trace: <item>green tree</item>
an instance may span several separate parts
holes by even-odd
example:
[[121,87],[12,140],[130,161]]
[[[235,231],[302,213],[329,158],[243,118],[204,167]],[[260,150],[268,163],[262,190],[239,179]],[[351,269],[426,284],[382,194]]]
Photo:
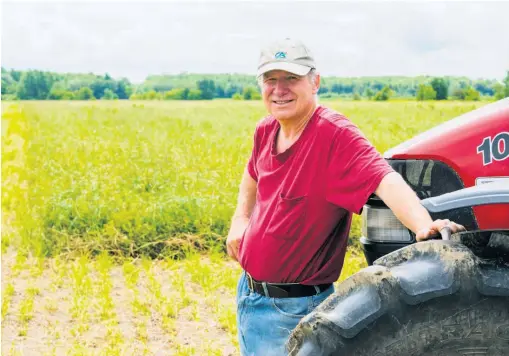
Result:
[[492,87],[490,82],[486,80],[482,81],[480,81],[474,84],[474,89],[476,89],[481,95],[488,96],[493,96],[494,94],[494,92],[493,87]]
[[452,98],[456,100],[464,100],[465,96],[465,90],[461,88],[456,88],[458,89],[454,89],[451,95]]
[[225,89],[225,97],[233,97],[234,94],[237,93],[241,94],[242,93],[242,89],[239,85],[229,82],[231,83],[228,83]]
[[458,100],[475,101],[480,100],[480,93],[472,87],[470,86],[466,86],[468,87],[455,89],[452,94],[453,98]]
[[493,86],[494,94],[495,92],[494,96],[495,100],[499,100],[505,98],[505,86],[499,83],[497,83]]
[[190,100],[198,100],[202,99],[202,94],[201,90],[195,89],[191,89],[188,94],[187,99]]
[[54,81],[54,80],[51,74],[40,71],[34,70],[29,70],[31,71],[24,72],[21,77],[17,89],[17,97],[23,100],[43,100],[47,99]]
[[224,98],[225,96],[225,91],[222,85],[216,85],[215,97],[220,98]]
[[117,82],[117,85],[115,93],[118,97],[120,99],[128,99],[130,96],[132,92],[132,86],[128,79],[124,78],[121,79],[121,80]]
[[320,87],[318,91],[318,95],[327,94],[325,93],[329,92],[329,88],[327,87],[322,83],[320,83]]
[[234,93],[232,97],[233,100],[242,100],[242,95],[239,93]]
[[102,99],[107,100],[113,100],[118,99],[118,95],[111,90],[111,89],[108,88],[104,90],[104,95],[103,93]]
[[365,96],[370,100],[372,99],[374,95],[373,91],[369,88],[367,88],[365,92]]
[[480,93],[472,87],[466,87],[468,88],[464,89],[464,100],[469,101],[476,101],[480,100]]
[[448,96],[448,88],[449,86],[447,81],[443,78],[435,78],[431,81],[431,85],[433,89],[436,93],[436,100],[447,100]]
[[255,87],[249,86],[244,88],[243,93],[242,95],[244,100],[259,100],[261,99],[261,95],[260,94]]
[[48,97],[49,100],[73,100],[75,97],[74,93],[58,86],[54,85],[52,88]]
[[175,88],[171,90],[166,92],[165,91],[164,98],[166,100],[187,100],[189,92],[189,88]]
[[1,70],[1,94],[3,95],[8,94],[12,94],[16,92],[16,89],[17,83],[13,78],[9,72],[2,67]]
[[[201,92],[201,99],[210,100],[214,98],[215,92],[215,84],[213,80],[201,80],[197,82],[197,86],[198,88]],[[194,99],[189,99],[192,100]]]
[[183,99],[182,95],[183,93],[183,89],[180,89],[176,88],[169,91],[166,91],[164,94],[164,100],[181,100]]
[[74,100],[75,98],[75,94],[73,92],[66,90],[62,95],[61,100]]
[[10,72],[11,77],[15,80],[13,81],[19,82],[21,78],[23,72],[12,69]]
[[384,86],[381,90],[376,93],[374,97],[374,100],[379,101],[385,101],[389,100],[393,93],[392,89],[388,86]]
[[149,100],[153,100],[157,99],[157,92],[155,90],[151,90],[149,91],[143,95],[142,99]]
[[95,99],[93,92],[89,87],[83,87],[79,89],[75,95],[75,98],[78,100],[91,100]]
[[435,91],[431,85],[428,85],[422,84],[420,85],[416,95],[417,100],[435,100],[437,95],[436,91]]
[[111,78],[107,73],[104,77],[98,77],[89,85],[92,90],[95,98],[99,99],[102,98],[106,90],[109,89],[111,92],[116,93],[118,89],[117,87],[118,87],[117,83],[113,80]]

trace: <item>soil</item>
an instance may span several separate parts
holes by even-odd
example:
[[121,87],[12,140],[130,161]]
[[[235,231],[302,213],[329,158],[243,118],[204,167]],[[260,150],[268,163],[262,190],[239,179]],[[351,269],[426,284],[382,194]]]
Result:
[[[109,271],[112,287],[110,294],[114,305],[115,320],[106,320],[100,317],[99,274],[95,270],[88,274],[92,281],[92,295],[85,299],[86,316],[82,321],[72,316],[73,298],[76,295],[68,277],[60,278],[50,259],[46,260],[42,274],[34,275],[30,259],[24,264],[25,268],[19,272],[19,268],[14,268],[16,261],[16,252],[8,251],[2,255],[2,298],[7,284],[12,284],[14,292],[9,304],[7,313],[2,321],[2,355],[66,355],[73,351],[80,351],[84,354],[111,354],[106,352],[111,336],[107,333],[109,328],[120,333],[122,342],[116,345],[121,355],[209,355],[237,355],[238,351],[233,334],[219,325],[217,311],[206,300],[210,298],[224,306],[235,308],[234,291],[224,288],[207,296],[200,285],[192,283],[182,270],[169,270],[155,261],[152,269],[155,279],[160,283],[163,296],[173,301],[175,297],[171,283],[165,283],[170,279],[172,273],[183,273],[186,281],[186,292],[193,301],[191,305],[181,309],[174,319],[175,332],[170,332],[164,329],[161,316],[154,306],[154,297],[149,289],[147,277],[141,272],[136,288],[139,300],[146,304],[151,311],[147,315],[133,310],[132,305],[135,293],[126,283],[121,266],[115,266]],[[28,288],[36,288],[38,292],[33,299],[33,315],[27,324],[26,335],[21,335],[20,307],[27,296]],[[146,339],[139,334],[139,330],[146,334]]]

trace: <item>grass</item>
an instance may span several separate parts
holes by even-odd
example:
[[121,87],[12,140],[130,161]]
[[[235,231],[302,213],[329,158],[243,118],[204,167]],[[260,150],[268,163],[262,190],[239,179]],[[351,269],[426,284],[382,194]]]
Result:
[[2,294],[2,300],[1,315],[2,321],[3,321],[6,315],[9,310],[9,306],[10,304],[15,291],[13,285],[9,282],[6,287],[4,292]]
[[152,270],[152,264],[150,260],[144,259],[142,263],[148,283],[148,289],[152,298],[152,304],[155,310],[161,316],[161,324],[164,331],[170,335],[175,335],[176,332],[175,319],[184,301],[182,299],[178,300],[169,300],[168,297],[163,294],[161,284],[156,278]]
[[[2,271],[2,354],[89,355],[156,354],[162,352],[172,355],[226,355],[238,353],[235,311],[235,289],[241,268],[224,257],[224,240],[235,204],[239,180],[251,148],[254,127],[265,112],[260,102],[226,101],[205,102],[2,102]],[[486,103],[446,102],[350,102],[326,101],[326,105],[342,112],[358,125],[381,152],[427,129]],[[366,265],[356,242],[360,232],[360,219],[355,215],[351,233],[351,240],[340,282]]]
[[70,273],[71,283],[73,291],[72,300],[72,306],[70,313],[73,318],[84,323],[86,323],[89,317],[88,307],[90,303],[90,295],[92,295],[92,282],[89,276],[90,266],[88,262],[88,258],[85,256],[81,256],[78,260],[74,261],[71,266]]
[[18,336],[26,336],[28,327],[28,323],[33,317],[33,311],[34,297],[39,294],[37,289],[32,287],[26,290],[26,296],[21,302],[19,308],[19,322],[20,326]]
[[[251,151],[254,126],[264,113],[263,105],[258,102],[213,101],[209,102],[30,102],[18,104],[3,103],[3,121],[7,128],[3,142],[2,170],[3,208],[10,213],[20,237],[16,243],[20,249],[29,249],[39,256],[55,256],[65,252],[96,255],[105,252],[123,257],[150,256],[184,257],[188,248],[221,249],[235,203],[240,176]],[[327,105],[345,114],[358,125],[379,150],[383,151],[422,131],[486,103],[444,102],[345,102],[329,101]],[[359,224],[356,218],[352,231],[352,236],[359,236]]]
[[96,267],[100,275],[100,279],[99,288],[95,291],[99,296],[99,318],[104,321],[111,321],[115,322],[116,316],[114,312],[114,305],[113,300],[111,296],[112,284],[110,277],[109,272],[112,266],[111,258],[107,254],[102,253],[97,260]]
[[133,322],[135,331],[134,334],[137,341],[144,346],[146,350],[149,336],[147,330],[147,318],[151,315],[150,304],[148,301],[143,301],[140,297],[138,286],[138,282],[140,277],[141,267],[136,265],[133,261],[125,261],[122,265],[122,270],[126,288],[130,290],[132,297],[130,301],[131,312],[134,318]]
[[108,254],[104,253],[97,258],[96,264],[96,269],[99,273],[99,280],[97,284],[96,294],[98,297],[98,318],[102,325],[106,326],[106,333],[105,338],[107,341],[105,352],[109,355],[121,355],[121,350],[125,342],[124,338],[118,327],[118,319],[115,310],[115,304],[112,295],[112,289],[113,285],[110,276],[110,272],[113,265],[113,261]]

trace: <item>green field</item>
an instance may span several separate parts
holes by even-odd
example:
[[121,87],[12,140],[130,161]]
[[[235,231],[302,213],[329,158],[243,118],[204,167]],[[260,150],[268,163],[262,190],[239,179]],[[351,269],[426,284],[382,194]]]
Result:
[[[224,355],[237,354],[234,297],[235,285],[240,269],[224,256],[224,240],[235,205],[238,184],[251,148],[254,127],[265,111],[261,102],[216,100],[205,102],[104,101],[86,102],[2,102],[2,354],[95,355],[165,354],[184,355]],[[390,101],[386,102],[331,101],[322,103],[343,113],[356,123],[381,152],[427,129],[487,103]],[[359,218],[355,217],[351,235],[351,247],[341,279],[346,278],[364,264],[355,247],[360,231]]]

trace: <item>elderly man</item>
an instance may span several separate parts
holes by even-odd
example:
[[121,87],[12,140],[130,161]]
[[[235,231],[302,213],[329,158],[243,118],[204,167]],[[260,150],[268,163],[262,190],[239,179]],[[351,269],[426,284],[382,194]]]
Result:
[[227,241],[228,254],[240,263],[243,271],[237,287],[238,323],[239,342],[242,355],[283,355],[285,342],[302,317],[309,313],[333,292],[333,284],[339,277],[344,260],[352,213],[358,214],[372,192],[382,199],[404,225],[416,233],[418,242],[436,234],[445,224],[449,224],[453,232],[463,229],[460,225],[441,220],[433,221],[414,192],[406,183],[387,163],[354,124],[341,114],[316,103],[320,80],[311,51],[299,41],[287,39],[272,44],[262,51],[257,74],[260,82],[264,104],[270,114],[258,123],[254,135],[254,147],[241,181],[237,207],[233,217]]

